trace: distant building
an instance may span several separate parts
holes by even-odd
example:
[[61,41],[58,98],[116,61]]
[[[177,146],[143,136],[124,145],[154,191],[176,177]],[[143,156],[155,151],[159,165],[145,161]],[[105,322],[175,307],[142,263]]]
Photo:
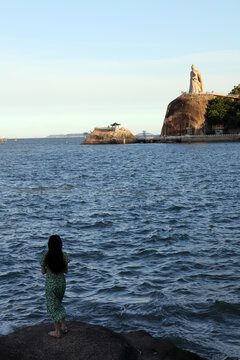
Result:
[[111,124],[111,127],[114,128],[115,132],[118,128],[119,129],[120,124],[119,124],[115,122],[116,123]]
[[212,125],[212,130],[216,133],[214,134],[219,135],[223,134],[224,130],[224,125],[222,124],[215,124],[217,125]]
[[115,122],[115,123],[112,124],[107,127],[96,127],[95,129],[99,131],[114,131],[119,130],[119,128],[120,124],[119,124]]

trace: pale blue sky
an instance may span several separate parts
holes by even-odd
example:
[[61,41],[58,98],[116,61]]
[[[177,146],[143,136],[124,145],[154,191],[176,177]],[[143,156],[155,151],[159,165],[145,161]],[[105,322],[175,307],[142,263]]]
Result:
[[16,0],[0,1],[0,116],[1,120],[0,137],[39,137],[55,134],[74,133],[91,130],[96,126],[105,126],[116,121],[136,133],[146,130],[155,133],[160,133],[164,117],[168,103],[188,89],[190,68],[192,63],[201,71],[206,90],[221,93],[228,93],[233,86],[240,83],[240,51],[239,44],[240,0],[177,1],[145,0],[114,1],[104,0],[94,1]]

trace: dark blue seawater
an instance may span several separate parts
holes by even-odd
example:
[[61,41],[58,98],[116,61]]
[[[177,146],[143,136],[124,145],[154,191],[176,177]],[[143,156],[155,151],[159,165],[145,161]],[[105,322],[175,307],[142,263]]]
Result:
[[15,142],[11,140],[0,148],[1,175],[0,180],[1,199],[0,206],[0,333],[5,334],[17,328],[50,320],[45,310],[44,277],[40,272],[39,258],[46,245],[50,234],[57,233],[64,239],[64,249],[71,256],[65,300],[68,319],[103,325],[120,332],[144,329],[155,336],[170,338],[180,347],[193,351],[209,359],[240,359],[240,308],[239,243],[240,239],[239,214],[240,143],[202,144],[194,145],[172,144],[144,144],[109,146],[80,146],[80,139],[31,139]]

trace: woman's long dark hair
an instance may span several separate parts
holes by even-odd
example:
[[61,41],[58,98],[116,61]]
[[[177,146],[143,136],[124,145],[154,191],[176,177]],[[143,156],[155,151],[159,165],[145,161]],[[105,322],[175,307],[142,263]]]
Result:
[[50,271],[56,274],[63,272],[66,264],[65,264],[63,256],[62,247],[62,241],[59,235],[53,235],[49,237],[48,246],[48,251],[45,257],[44,264],[49,267]]

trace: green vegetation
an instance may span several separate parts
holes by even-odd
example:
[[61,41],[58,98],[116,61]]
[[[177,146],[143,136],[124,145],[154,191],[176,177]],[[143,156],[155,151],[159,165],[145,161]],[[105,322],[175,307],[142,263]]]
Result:
[[234,99],[229,98],[219,97],[209,101],[206,111],[205,118],[206,119],[205,123],[207,128],[207,132],[211,132],[213,125],[222,125],[224,129],[224,133],[235,131],[240,129],[240,83],[238,86],[234,86],[232,90],[229,95],[239,95],[239,100],[238,98]]
[[240,83],[238,86],[234,86],[234,87],[229,94],[230,95],[236,95],[240,96]]

